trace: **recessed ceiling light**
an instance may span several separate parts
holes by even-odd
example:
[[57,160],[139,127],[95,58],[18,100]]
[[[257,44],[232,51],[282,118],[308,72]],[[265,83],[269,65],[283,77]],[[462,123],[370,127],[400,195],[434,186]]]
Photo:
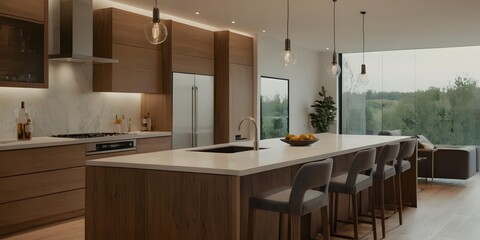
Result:
[[329,50],[328,46],[326,49],[327,50]]
[[265,31],[267,30],[262,30],[263,33],[267,32]]
[[199,12],[195,12],[196,16],[197,15],[201,14]]
[[233,24],[237,23],[233,20],[230,22]]

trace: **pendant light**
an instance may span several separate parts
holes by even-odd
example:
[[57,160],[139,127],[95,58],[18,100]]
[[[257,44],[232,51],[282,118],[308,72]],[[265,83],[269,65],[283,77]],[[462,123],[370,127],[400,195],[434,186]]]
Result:
[[363,55],[363,61],[361,67],[361,72],[358,76],[357,81],[358,84],[364,86],[368,84],[369,80],[368,76],[366,72],[365,57],[365,16],[366,12],[364,11],[360,12],[363,16],[362,32],[363,38],[363,51],[362,49]]
[[297,59],[297,57],[296,53],[291,50],[291,42],[289,38],[289,16],[290,0],[287,0],[287,23],[286,27],[287,33],[287,37],[285,40],[285,47],[281,54],[281,58],[283,62],[284,66],[288,67],[296,63]]
[[327,70],[328,74],[335,78],[339,76],[341,72],[341,68],[338,63],[337,59],[336,44],[336,4],[337,0],[333,0],[333,25],[334,46],[334,50],[333,54],[332,63]]
[[145,36],[148,41],[152,44],[157,45],[162,43],[167,38],[168,32],[166,26],[162,23],[160,21],[160,15],[159,10],[157,6],[157,0],[155,0],[155,6],[153,9],[153,15],[152,22],[145,24],[144,28],[145,32]]

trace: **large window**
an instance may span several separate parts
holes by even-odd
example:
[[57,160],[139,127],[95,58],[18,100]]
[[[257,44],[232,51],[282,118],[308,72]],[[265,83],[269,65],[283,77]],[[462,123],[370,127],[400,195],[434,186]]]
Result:
[[343,54],[342,59],[343,70],[342,83],[342,132],[350,134],[376,134],[383,130],[401,130],[403,135],[424,135],[436,144],[480,144],[480,126],[479,121],[480,109],[480,70],[477,59],[480,54],[480,47],[462,47],[455,48],[391,51],[366,53],[365,61],[370,81],[367,86],[359,86],[356,82],[356,78],[359,73],[362,60],[362,53]]
[[267,77],[262,76],[261,79],[261,139],[284,137],[289,131],[289,83],[288,79],[283,79]]

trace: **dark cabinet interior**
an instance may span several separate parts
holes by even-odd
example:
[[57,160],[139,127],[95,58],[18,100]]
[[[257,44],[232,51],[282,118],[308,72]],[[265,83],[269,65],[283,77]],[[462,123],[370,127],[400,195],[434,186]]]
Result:
[[43,84],[45,75],[44,58],[45,54],[44,43],[44,24],[42,24],[26,21],[0,16],[0,81],[3,85],[11,83]]

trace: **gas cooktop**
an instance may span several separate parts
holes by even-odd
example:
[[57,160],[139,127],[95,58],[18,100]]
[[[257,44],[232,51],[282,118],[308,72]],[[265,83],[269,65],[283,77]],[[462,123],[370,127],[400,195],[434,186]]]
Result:
[[69,134],[65,134],[51,135],[51,137],[68,138],[90,138],[103,137],[120,135],[124,135],[127,133],[116,133],[112,132],[108,133],[102,132],[100,133],[85,133]]

